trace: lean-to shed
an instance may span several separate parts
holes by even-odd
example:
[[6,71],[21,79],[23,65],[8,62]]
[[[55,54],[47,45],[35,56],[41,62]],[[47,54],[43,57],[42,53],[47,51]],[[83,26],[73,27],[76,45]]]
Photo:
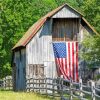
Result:
[[14,86],[15,90],[24,90],[26,87],[26,78],[33,77],[50,77],[52,78],[57,77],[57,73],[56,68],[54,55],[53,51],[52,42],[57,41],[78,41],[78,42],[82,41],[84,37],[84,33],[87,34],[92,34],[97,33],[93,28],[86,20],[83,16],[83,15],[73,8],[67,4],[65,4],[57,8],[50,12],[46,15],[40,19],[28,29],[28,30],[24,35],[13,48],[12,50],[13,52],[13,59],[12,63],[13,71]]

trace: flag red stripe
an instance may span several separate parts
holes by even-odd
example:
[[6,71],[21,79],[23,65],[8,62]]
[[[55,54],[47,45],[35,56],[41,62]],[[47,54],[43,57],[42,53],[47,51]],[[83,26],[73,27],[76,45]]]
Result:
[[69,80],[68,74],[68,70],[67,63],[67,59],[65,59],[65,62],[66,74]]
[[78,78],[78,43],[76,41],[76,81],[80,80]]
[[76,41],[74,44],[74,79],[76,82]]
[[62,74],[66,80],[66,76],[62,68],[61,59],[62,58],[58,59],[60,58],[55,58],[58,60],[59,66],[58,66],[61,72],[61,76]]
[[69,77],[71,77],[71,73],[70,62],[70,43],[68,41],[68,53],[67,57],[68,55],[69,65]]
[[61,67],[63,71],[63,72],[67,78],[67,76],[65,68],[65,62],[66,58],[62,58],[64,59],[61,58],[62,67],[61,65]]
[[68,41],[66,44],[67,56],[66,62],[67,66],[67,71],[68,79],[70,79],[70,73],[69,66],[69,62],[68,49]]
[[72,43],[72,78],[74,81],[74,43]]

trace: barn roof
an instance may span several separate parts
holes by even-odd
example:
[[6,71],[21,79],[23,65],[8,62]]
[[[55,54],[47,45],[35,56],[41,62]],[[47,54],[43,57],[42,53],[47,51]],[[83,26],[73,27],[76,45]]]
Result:
[[[43,25],[46,21],[47,19],[51,17],[60,10],[64,7],[67,6],[69,7],[77,13],[82,17],[83,15],[79,12],[67,4],[65,4],[57,8],[50,12],[46,15],[40,19],[28,29],[28,30],[18,42],[12,49],[13,50],[19,47],[25,47],[28,43],[35,35]],[[83,18],[83,19],[88,26],[93,30],[93,32],[97,33],[93,28],[86,20],[86,19]]]

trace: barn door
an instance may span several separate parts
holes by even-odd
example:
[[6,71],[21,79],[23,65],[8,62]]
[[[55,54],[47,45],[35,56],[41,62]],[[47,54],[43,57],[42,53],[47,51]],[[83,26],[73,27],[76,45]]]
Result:
[[25,72],[25,65],[26,67],[25,62],[26,58],[24,53],[18,53],[19,57],[18,55],[16,62],[17,60],[16,65],[17,63],[16,67],[17,65],[16,70],[16,90],[21,91],[25,90],[26,85],[25,80],[26,82],[26,78],[24,77],[26,77]]

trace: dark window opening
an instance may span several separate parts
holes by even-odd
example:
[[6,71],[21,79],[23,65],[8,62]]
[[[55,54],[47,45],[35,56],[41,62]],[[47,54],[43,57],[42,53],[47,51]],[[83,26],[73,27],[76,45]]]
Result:
[[77,33],[79,33],[79,19],[75,18],[62,18],[64,19],[60,18],[54,18],[53,20],[52,33],[52,37],[54,41],[68,41],[73,40],[77,41]]

